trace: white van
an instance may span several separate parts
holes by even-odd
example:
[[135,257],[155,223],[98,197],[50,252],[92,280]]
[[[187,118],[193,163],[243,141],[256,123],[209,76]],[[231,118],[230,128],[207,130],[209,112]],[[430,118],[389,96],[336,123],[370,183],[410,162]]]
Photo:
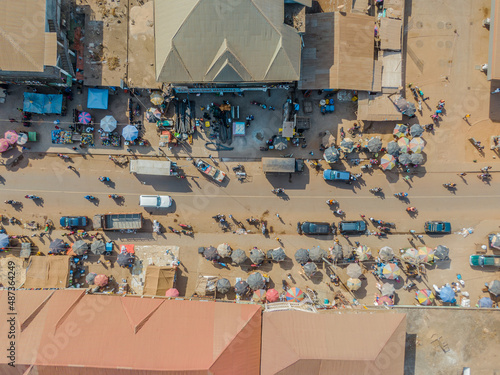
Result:
[[140,201],[139,203],[141,207],[154,208],[167,208],[171,206],[172,204],[172,199],[170,196],[150,195],[141,195],[140,197]]

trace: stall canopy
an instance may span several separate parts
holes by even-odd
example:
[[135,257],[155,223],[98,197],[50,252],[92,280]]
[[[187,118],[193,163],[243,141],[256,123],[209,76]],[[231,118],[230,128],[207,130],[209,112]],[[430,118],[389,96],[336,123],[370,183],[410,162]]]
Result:
[[264,173],[291,173],[295,172],[295,158],[262,158],[262,165]]
[[88,97],[87,108],[96,109],[108,109],[108,97],[109,93],[107,89],[88,88]]
[[50,94],[45,94],[26,92],[24,94],[23,111],[26,112],[41,114],[61,114],[62,110],[63,95],[59,94],[54,95]]
[[25,285],[23,287],[28,289],[31,288],[59,288],[63,289],[67,287],[70,266],[69,265],[69,256],[34,256],[30,258],[30,262],[27,268]]
[[144,284],[143,295],[158,296],[165,296],[166,291],[174,287],[176,269],[175,267],[161,266],[148,266],[146,270],[145,280]]

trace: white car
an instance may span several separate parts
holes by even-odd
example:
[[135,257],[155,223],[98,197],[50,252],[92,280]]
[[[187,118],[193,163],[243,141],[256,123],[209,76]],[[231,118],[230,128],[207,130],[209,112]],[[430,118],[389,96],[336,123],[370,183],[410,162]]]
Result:
[[141,207],[154,208],[167,208],[171,206],[172,204],[172,199],[170,196],[150,195],[141,195],[140,197],[140,201],[139,203]]

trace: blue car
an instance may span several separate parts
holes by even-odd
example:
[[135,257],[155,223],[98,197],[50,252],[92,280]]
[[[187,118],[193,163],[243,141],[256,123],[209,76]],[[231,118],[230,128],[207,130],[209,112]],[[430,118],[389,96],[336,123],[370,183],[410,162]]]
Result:
[[326,170],[324,170],[323,175],[324,179],[328,181],[338,181],[349,182],[354,179],[353,178],[350,173],[350,172],[345,171],[341,171],[330,169]]
[[87,217],[83,216],[64,216],[60,218],[60,225],[65,228],[68,227],[83,227],[87,226],[88,222]]
[[451,233],[451,225],[449,222],[439,221],[426,221],[424,225],[424,229],[426,233],[435,234],[444,234]]

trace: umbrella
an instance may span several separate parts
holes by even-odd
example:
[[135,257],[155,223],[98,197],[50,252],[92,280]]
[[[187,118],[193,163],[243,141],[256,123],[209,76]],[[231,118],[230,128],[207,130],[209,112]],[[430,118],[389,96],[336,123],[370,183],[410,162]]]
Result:
[[380,165],[383,170],[390,170],[395,167],[396,163],[396,159],[393,155],[389,154],[386,154],[382,156],[381,160]]
[[18,140],[19,136],[18,135],[15,131],[10,130],[5,133],[4,138],[5,139],[10,143],[8,144],[15,144]]
[[249,290],[249,286],[247,282],[242,280],[241,280],[237,282],[234,287],[236,294],[240,295],[244,295],[248,293]]
[[450,303],[454,303],[455,301],[455,293],[453,289],[450,287],[447,286],[443,287],[439,293],[439,295],[440,299],[444,302]]
[[[66,245],[62,239],[54,239],[50,244],[49,249],[50,249],[52,253],[54,253],[58,254],[66,250]],[[0,247],[1,245],[1,240],[0,242]],[[1,234],[0,237],[1,239]]]
[[402,256],[403,260],[408,261],[406,262],[415,263],[418,259],[418,251],[414,248],[408,248]]
[[10,146],[10,144],[7,139],[1,138],[0,141],[0,152],[4,152],[8,150]]
[[106,250],[104,241],[99,240],[95,240],[91,245],[91,252],[97,255],[98,254],[103,254],[105,251]]
[[410,131],[410,135],[413,137],[419,137],[423,134],[424,130],[424,129],[421,125],[417,124],[415,124],[411,126]]
[[253,301],[258,303],[263,302],[266,300],[266,290],[262,289],[260,289],[254,291],[252,298]]
[[368,260],[371,256],[371,249],[365,245],[360,245],[356,250],[356,255],[357,255],[359,260],[361,261]]
[[342,246],[339,244],[335,244],[330,250],[331,255],[335,262],[343,258],[343,253]]
[[138,135],[138,130],[135,126],[131,125],[128,125],[123,128],[122,135],[123,136],[125,140],[130,141],[137,139]]
[[240,249],[236,249],[231,255],[232,261],[237,264],[241,265],[242,264],[248,259],[244,251]]
[[379,251],[379,256],[381,260],[385,261],[389,261],[393,259],[395,255],[394,250],[388,246],[383,246]]
[[217,253],[223,258],[232,256],[231,255],[231,250],[230,246],[226,243],[222,243],[224,244],[220,244],[217,248]]
[[401,272],[400,268],[395,264],[393,263],[387,263],[389,264],[385,264],[382,268],[382,272],[383,278],[392,280],[395,279],[399,277]]
[[322,139],[322,144],[325,148],[329,148],[335,145],[335,141],[336,141],[335,137],[331,134],[331,132],[327,130],[325,133],[325,134]]
[[416,293],[416,298],[420,305],[428,306],[431,305],[435,297],[431,290],[425,289],[421,289],[423,290],[418,290]]
[[362,273],[361,267],[356,263],[352,263],[346,268],[346,272],[348,276],[349,276],[352,278],[358,278]]
[[357,278],[349,278],[347,281],[347,286],[350,290],[354,291],[358,290],[361,286],[361,280],[360,280]]
[[492,308],[493,306],[493,301],[488,297],[484,297],[479,300],[478,304],[480,308]]
[[105,132],[111,132],[116,129],[117,125],[117,121],[113,116],[109,115],[108,115],[101,119],[100,126]]
[[393,296],[395,292],[395,287],[391,284],[385,283],[382,285],[381,292],[383,296]]
[[273,142],[273,145],[276,150],[285,150],[288,146],[288,142],[286,138],[282,137],[276,137]]
[[250,251],[250,260],[255,264],[261,264],[265,258],[265,254],[259,249],[255,248]]
[[496,280],[494,280],[488,284],[488,289],[490,293],[496,296],[499,296],[500,294],[500,281]]
[[164,99],[164,98],[160,92],[156,91],[152,93],[150,97],[150,101],[155,105],[160,105],[163,103]]
[[271,255],[273,260],[278,262],[283,261],[286,259],[286,255],[283,249],[284,248],[279,247],[271,251]]
[[19,145],[23,145],[27,143],[28,141],[28,134],[24,133],[20,133],[18,138],[17,142]]
[[445,260],[449,258],[449,250],[447,247],[442,245],[438,245],[434,251],[434,258],[440,260]]
[[257,272],[254,272],[248,276],[247,281],[248,286],[253,290],[263,289],[265,286],[265,280],[261,273]]
[[314,262],[321,262],[323,258],[327,255],[325,251],[318,246],[315,246],[309,250],[309,256],[311,261]]
[[340,144],[340,148],[343,152],[348,153],[352,152],[354,149],[355,145],[353,140],[349,138],[346,138],[342,140]]
[[434,250],[433,249],[429,247],[424,246],[418,248],[418,259],[420,262],[427,263],[432,262],[434,259],[434,253],[433,255]]
[[405,165],[405,166],[411,163],[411,158],[409,154],[403,153],[398,158],[399,163]]
[[167,290],[165,294],[165,297],[178,297],[179,295],[179,291],[175,288],[171,288]]
[[210,261],[214,261],[218,259],[219,259],[219,255],[217,251],[214,246],[208,246],[210,247],[206,247],[203,254],[206,259]]
[[125,252],[118,254],[117,261],[118,265],[122,266],[123,267],[133,264],[134,260],[134,256],[131,253]]
[[395,156],[396,156],[399,154],[400,150],[400,148],[397,142],[396,141],[392,141],[388,143],[387,148],[387,152],[392,155]]
[[410,141],[408,138],[404,137],[398,139],[397,143],[400,148],[400,152],[405,153],[409,152],[410,148],[409,147]]
[[422,164],[424,159],[422,154],[417,153],[415,154],[411,154],[410,156],[410,160],[411,164],[415,165],[419,165]]
[[409,146],[410,150],[415,153],[421,153],[425,146],[425,140],[419,137],[415,137],[417,138],[414,138],[410,141]]
[[94,281],[96,276],[96,273],[91,273],[93,272],[86,274],[86,280],[87,284],[92,285],[94,285]]
[[220,294],[225,294],[230,290],[231,286],[231,285],[228,279],[224,278],[217,280],[216,288],[217,292],[222,293]]
[[386,295],[384,295],[378,299],[378,305],[382,306],[383,305],[392,306],[394,305],[394,301],[393,300],[390,296]]
[[329,163],[334,163],[339,161],[340,159],[340,155],[338,149],[334,147],[328,147],[324,152],[323,158]]
[[279,293],[274,289],[268,289],[266,293],[266,300],[269,302],[277,302],[279,299]]
[[9,246],[9,242],[10,242],[8,234],[2,233],[0,235],[0,248],[5,248]]
[[298,249],[295,254],[295,259],[298,263],[303,264],[307,263],[309,260],[309,254],[308,250],[301,248],[302,249]]
[[[500,249],[500,233],[496,233],[498,234],[492,234],[488,236],[489,238],[489,243],[491,247],[496,249]],[[1,138],[0,140],[1,142]]]
[[85,124],[89,124],[91,121],[91,115],[87,112],[81,112],[79,115],[78,119],[80,123]]
[[299,302],[303,300],[304,300],[305,296],[304,292],[300,290],[300,289],[296,287],[291,287],[293,288],[288,289],[285,296],[286,301],[291,302]]
[[318,269],[315,263],[309,262],[303,266],[303,270],[307,277],[308,275],[309,279],[311,277],[318,271]]
[[94,284],[97,286],[102,287],[106,286],[108,284],[109,280],[107,276],[103,274],[98,274],[100,275],[95,276],[94,280]]
[[408,128],[406,125],[402,124],[397,124],[394,129],[393,131],[393,135],[398,138],[405,136],[408,132]]
[[88,244],[85,241],[81,240],[77,240],[79,241],[74,242],[71,247],[72,251],[77,255],[82,255],[86,253],[89,248]]
[[382,142],[380,138],[378,137],[372,137],[367,143],[367,147],[370,152],[375,153],[376,153],[380,151],[382,147]]

